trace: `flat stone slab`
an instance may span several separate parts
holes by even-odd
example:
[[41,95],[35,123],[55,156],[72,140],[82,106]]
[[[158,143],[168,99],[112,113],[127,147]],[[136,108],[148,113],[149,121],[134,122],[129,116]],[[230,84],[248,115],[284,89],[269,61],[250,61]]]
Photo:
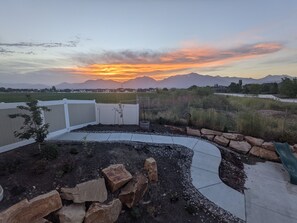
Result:
[[232,214],[237,217],[243,220],[245,220],[245,202],[244,195],[233,189],[223,183],[219,183],[221,184],[216,184],[212,186],[206,187],[199,189],[200,192],[208,199]]
[[173,144],[173,140],[171,136],[167,136],[155,135],[151,135],[153,143],[164,144]]
[[199,140],[191,137],[172,137],[173,143],[174,144],[181,145],[187,147],[191,149],[193,149],[193,148],[197,143],[198,141]]
[[218,170],[221,160],[221,158],[210,155],[204,154],[205,153],[195,152],[192,161],[192,166],[212,172],[218,175]]
[[66,133],[64,134],[53,138],[52,140],[58,140],[73,141],[82,141],[89,133],[72,132],[71,132],[70,133]]
[[215,156],[221,158],[221,154],[217,147],[215,146],[214,145],[202,140],[198,140],[198,143],[194,146],[193,150],[199,152],[209,155]]
[[246,205],[246,213],[247,217],[246,222],[249,223],[263,223],[267,222],[272,223],[290,223],[297,222],[297,219],[283,214],[284,213],[279,213],[262,207],[255,204],[251,205],[248,202]]
[[145,134],[133,134],[131,140],[132,141],[137,142],[152,143],[152,139],[151,135]]
[[90,141],[102,142],[107,141],[110,136],[111,133],[99,133],[101,134],[95,133],[89,133],[87,136],[87,140]]
[[[270,222],[274,223],[281,222],[297,222],[297,186],[289,183],[289,178],[286,172],[283,168],[281,164],[269,162],[259,163],[255,165],[244,165],[244,167],[247,177],[245,185],[246,188],[245,193],[247,212],[247,222],[261,222],[264,216],[272,220],[270,221],[266,220],[265,222]],[[256,211],[257,208],[262,211]],[[270,217],[275,215],[275,218]]]
[[108,141],[131,141],[132,137],[132,133],[111,133],[108,139]]
[[191,166],[191,168],[192,184],[198,189],[199,189],[213,185],[220,183],[222,183],[222,182],[217,173],[210,172],[193,166]]

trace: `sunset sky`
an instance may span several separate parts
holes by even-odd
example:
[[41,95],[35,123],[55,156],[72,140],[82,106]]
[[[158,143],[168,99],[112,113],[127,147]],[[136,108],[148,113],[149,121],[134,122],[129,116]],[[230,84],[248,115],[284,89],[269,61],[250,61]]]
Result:
[[158,80],[177,74],[185,74],[193,72],[210,75],[246,77],[260,78],[270,74],[286,74],[297,77],[297,0],[189,0],[185,1],[169,0],[152,0],[148,1],[132,0],[105,1],[95,0],[50,0],[46,1],[32,0],[2,0],[0,6],[0,83],[30,83],[57,84],[65,81],[70,82],[80,82],[90,79],[109,79],[120,81],[143,76],[148,76]]

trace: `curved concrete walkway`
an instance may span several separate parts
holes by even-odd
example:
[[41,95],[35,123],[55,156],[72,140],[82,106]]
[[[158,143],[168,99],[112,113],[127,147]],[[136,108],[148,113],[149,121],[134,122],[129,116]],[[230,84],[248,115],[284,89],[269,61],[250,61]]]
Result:
[[221,155],[219,149],[215,146],[203,140],[190,137],[174,136],[166,136],[150,134],[126,133],[98,133],[76,132],[70,132],[54,138],[51,140],[59,140],[80,141],[84,140],[88,141],[105,142],[121,141],[130,142],[136,142],[162,144],[172,144],[181,145],[193,150],[194,154],[191,167],[191,171],[192,183],[198,190],[202,194],[209,200],[235,216],[243,220],[246,220],[245,211],[245,200],[244,195],[224,184],[219,177],[219,167],[221,160]]

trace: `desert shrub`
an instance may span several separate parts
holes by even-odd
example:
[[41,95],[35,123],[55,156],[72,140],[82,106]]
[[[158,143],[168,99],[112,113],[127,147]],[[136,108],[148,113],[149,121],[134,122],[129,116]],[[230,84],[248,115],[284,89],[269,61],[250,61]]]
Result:
[[223,112],[217,111],[213,109],[196,109],[192,108],[191,111],[191,115],[192,115],[191,119],[193,124],[194,125],[200,128],[208,128],[216,130],[222,131],[225,129],[230,129],[230,130],[234,129],[235,125],[235,121],[234,121],[232,116],[226,112]]
[[32,169],[31,167],[31,172],[36,175],[40,175],[45,173],[46,172],[48,163],[47,160],[43,159],[42,159],[40,160],[39,160],[34,163]]
[[78,148],[73,147],[73,149],[72,147],[69,153],[73,155],[75,155],[79,153],[80,152],[76,149]]
[[132,218],[137,219],[139,219],[142,215],[142,210],[138,207],[132,207],[130,210],[130,214]]
[[73,159],[69,158],[65,160],[58,166],[56,173],[56,177],[60,178],[64,176],[64,175],[73,171],[75,167],[75,161]]
[[53,160],[57,158],[58,156],[58,146],[53,144],[47,144],[47,145],[41,148],[41,153],[42,157],[48,160]]

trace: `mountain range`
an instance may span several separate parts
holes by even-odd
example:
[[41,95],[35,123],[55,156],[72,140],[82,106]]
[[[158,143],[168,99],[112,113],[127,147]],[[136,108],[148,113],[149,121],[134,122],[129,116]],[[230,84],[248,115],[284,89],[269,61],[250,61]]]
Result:
[[[195,73],[191,73],[189,74],[172,76],[161,80],[156,80],[152,78],[144,76],[129,80],[121,83],[116,81],[99,79],[95,80],[88,80],[84,82],[80,83],[69,83],[65,82],[54,86],[58,89],[105,89],[128,88],[135,88],[133,89],[142,88],[187,88],[194,85],[202,87],[207,86],[212,86],[217,84],[223,86],[228,86],[232,82],[238,83],[239,80],[242,80],[243,84],[253,84],[251,83],[259,84],[277,82],[281,82],[282,78],[286,77],[293,78],[293,77],[286,75],[269,75],[263,78],[259,79],[248,78],[232,77],[211,76],[207,75],[203,75]],[[28,89],[32,88],[37,89],[49,88],[52,87],[42,84],[8,84],[0,83],[0,87],[13,88],[19,88]]]

